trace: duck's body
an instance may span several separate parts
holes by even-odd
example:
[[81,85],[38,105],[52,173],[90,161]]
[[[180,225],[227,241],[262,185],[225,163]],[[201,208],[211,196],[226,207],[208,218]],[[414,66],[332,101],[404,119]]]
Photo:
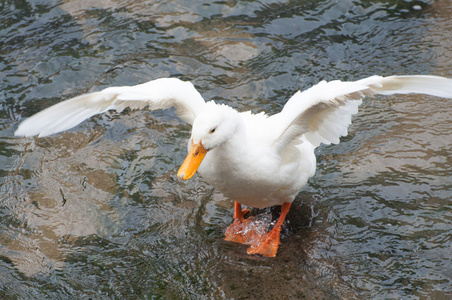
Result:
[[240,121],[234,136],[219,146],[209,151],[198,169],[198,173],[207,181],[227,197],[247,206],[262,208],[283,204],[287,202],[292,202],[296,195],[315,172],[316,159],[314,153],[315,146],[305,140],[282,153],[278,152],[274,146],[270,132],[274,129],[273,121],[263,114],[252,114],[247,112],[237,114]]
[[[285,217],[295,196],[315,172],[316,159],[313,150],[322,143],[338,143],[341,136],[345,136],[353,114],[356,114],[363,97],[378,94],[393,94],[422,93],[442,97],[452,98],[452,79],[434,76],[373,76],[355,82],[325,81],[303,92],[297,92],[286,104],[281,112],[271,116],[246,112],[240,113],[228,106],[216,104],[212,101],[206,103],[191,83],[172,78],[163,78],[135,86],[108,88],[102,91],[76,97],[57,104],[27,119],[20,125],[15,134],[19,136],[48,135],[72,128],[87,118],[111,109],[120,111],[127,107],[157,109],[176,107],[176,112],[181,119],[193,125],[189,146],[189,154],[177,173],[180,179],[189,179],[198,171],[202,177],[235,202],[234,223],[226,230],[226,240],[251,244],[248,253],[275,257],[279,242],[279,233]],[[241,204],[259,208],[282,205],[281,216],[270,232],[257,240],[253,233],[244,233],[243,228],[249,220],[244,218],[246,210],[242,210]]]

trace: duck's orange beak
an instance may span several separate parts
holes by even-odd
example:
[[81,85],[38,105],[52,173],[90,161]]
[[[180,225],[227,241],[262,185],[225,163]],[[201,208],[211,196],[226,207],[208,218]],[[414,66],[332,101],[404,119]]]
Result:
[[191,178],[195,174],[206,154],[207,150],[202,146],[201,140],[198,144],[194,144],[192,141],[190,150],[185,160],[178,171],[177,176],[182,180],[187,180]]

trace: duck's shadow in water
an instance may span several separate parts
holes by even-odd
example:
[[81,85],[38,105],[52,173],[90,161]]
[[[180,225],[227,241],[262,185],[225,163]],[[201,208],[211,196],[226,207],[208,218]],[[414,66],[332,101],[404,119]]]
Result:
[[[248,299],[277,299],[281,298],[296,299],[306,298],[311,299],[328,299],[356,297],[341,276],[344,268],[337,258],[329,256],[329,241],[334,238],[327,228],[332,225],[327,221],[329,209],[317,206],[311,194],[299,194],[296,198],[286,219],[281,236],[281,242],[276,257],[272,258],[246,254],[247,246],[220,240],[219,245],[221,263],[217,265],[216,272],[217,276],[221,278],[220,282],[221,289],[227,298]],[[278,219],[280,212],[280,206],[269,209],[254,209],[250,210],[250,216],[258,216],[262,214],[271,214],[273,220]]]

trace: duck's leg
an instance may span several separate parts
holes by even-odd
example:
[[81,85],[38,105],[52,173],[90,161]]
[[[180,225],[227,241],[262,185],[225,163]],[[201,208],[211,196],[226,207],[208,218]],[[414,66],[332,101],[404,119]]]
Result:
[[248,240],[243,234],[244,232],[244,225],[248,220],[244,218],[244,215],[250,211],[248,209],[242,210],[241,205],[241,204],[235,201],[234,202],[234,220],[232,224],[226,229],[225,240],[238,243],[247,244]]
[[277,222],[274,226],[272,230],[266,234],[263,238],[263,242],[257,245],[252,244],[247,251],[248,254],[258,254],[264,256],[271,257],[275,257],[277,252],[278,247],[280,243],[280,234],[281,228],[286,217],[291,207],[291,203],[284,203],[281,208],[281,213],[279,218]]

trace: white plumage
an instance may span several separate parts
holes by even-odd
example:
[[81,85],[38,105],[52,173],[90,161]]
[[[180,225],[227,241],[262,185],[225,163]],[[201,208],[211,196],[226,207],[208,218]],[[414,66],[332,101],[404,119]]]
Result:
[[[356,114],[363,97],[378,94],[389,95],[393,94],[422,93],[440,97],[452,98],[452,79],[426,75],[424,76],[392,76],[388,77],[374,76],[353,82],[334,81],[330,82],[323,81],[308,90],[298,92],[290,98],[280,113],[270,116],[248,112],[238,112],[229,106],[216,104],[212,101],[206,103],[191,83],[172,78],[162,78],[135,86],[113,87],[67,100],[50,107],[23,121],[15,132],[17,136],[46,136],[72,128],[91,116],[113,109],[119,111],[127,107],[134,109],[148,108],[153,110],[174,107],[179,117],[193,126],[189,147],[190,153],[177,175],[182,179],[189,179],[196,171],[226,196],[236,201],[235,225],[246,223],[239,203],[260,208],[276,205],[290,204],[309,178],[314,175],[316,161],[313,150],[321,144],[339,143],[339,138],[346,135],[353,114]],[[274,257],[279,241],[279,233],[281,222],[277,222],[277,242],[269,253],[266,249],[248,251]],[[226,239],[250,244],[249,240],[238,233],[234,233]],[[265,244],[270,237],[260,244]]]

